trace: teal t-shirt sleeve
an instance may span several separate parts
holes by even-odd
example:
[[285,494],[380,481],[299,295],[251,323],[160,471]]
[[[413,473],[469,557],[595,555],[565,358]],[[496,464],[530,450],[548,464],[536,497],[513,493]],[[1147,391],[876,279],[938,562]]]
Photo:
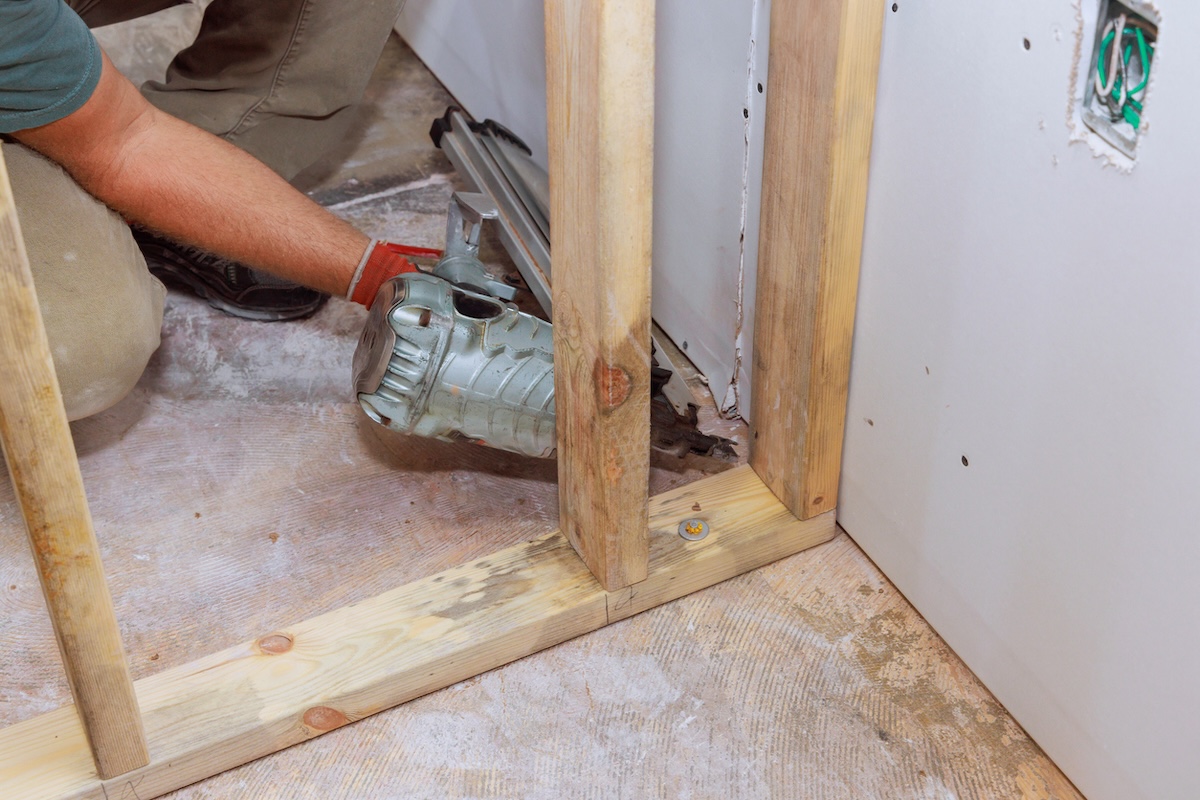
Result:
[[50,123],[67,116],[79,108],[91,97],[99,80],[101,69],[101,52],[96,40],[80,17],[61,0],[0,0],[0,133],[9,133]]

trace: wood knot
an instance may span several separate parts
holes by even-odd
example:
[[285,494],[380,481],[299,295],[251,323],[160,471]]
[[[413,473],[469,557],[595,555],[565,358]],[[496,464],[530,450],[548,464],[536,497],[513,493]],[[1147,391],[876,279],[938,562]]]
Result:
[[594,366],[594,380],[601,409],[612,409],[620,406],[628,399],[631,389],[631,380],[629,374],[621,367],[609,365],[597,359]]
[[343,726],[350,722],[345,714],[335,709],[325,706],[317,706],[307,710],[303,716],[303,723],[309,728],[321,733]]
[[272,655],[285,653],[292,649],[294,642],[292,638],[286,634],[274,633],[263,637],[258,640],[257,646],[260,651],[265,654]]

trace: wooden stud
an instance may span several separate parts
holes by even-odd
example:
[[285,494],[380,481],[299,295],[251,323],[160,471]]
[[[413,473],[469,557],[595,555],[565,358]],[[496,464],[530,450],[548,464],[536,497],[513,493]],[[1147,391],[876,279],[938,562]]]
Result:
[[[96,779],[78,721],[69,707],[0,730],[0,798],[69,798],[146,800],[690,593],[833,538],[837,528],[832,514],[799,522],[748,467],[739,467],[653,498],[649,574],[642,584],[606,593],[560,534],[552,533],[367,600],[265,635],[255,640],[136,682],[155,759],[147,766],[110,782]],[[706,520],[711,532],[704,540],[689,542],[678,535],[678,523],[693,516]]]
[[78,715],[100,775],[108,778],[145,765],[149,760],[138,708],[84,493],[81,475],[40,312],[3,156],[0,152],[0,376],[0,441],[23,516]]
[[647,576],[647,506],[649,463],[650,280],[653,148],[654,0],[545,0],[553,266],[553,294],[560,509],[560,525],[573,546],[603,586],[611,591],[641,581]]
[[805,519],[836,506],[849,377],[850,354],[865,212],[868,170],[884,6],[876,0],[775,0],[772,4],[751,412],[751,465],[794,514]]

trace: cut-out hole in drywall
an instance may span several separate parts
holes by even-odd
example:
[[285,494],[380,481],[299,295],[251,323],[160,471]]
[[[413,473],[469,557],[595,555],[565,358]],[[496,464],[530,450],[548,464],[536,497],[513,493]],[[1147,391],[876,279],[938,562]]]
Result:
[[1084,122],[1096,133],[1131,159],[1135,157],[1158,36],[1158,20],[1147,4],[1132,0],[1108,0],[1102,6],[1091,56],[1087,61],[1090,78],[1085,82],[1085,98],[1081,113]]
[[1096,156],[1124,172],[1134,167],[1139,142],[1148,130],[1146,107],[1158,61],[1158,34],[1162,19],[1150,0],[1076,0],[1077,23],[1075,66],[1072,76],[1068,118],[1072,141],[1086,142]]

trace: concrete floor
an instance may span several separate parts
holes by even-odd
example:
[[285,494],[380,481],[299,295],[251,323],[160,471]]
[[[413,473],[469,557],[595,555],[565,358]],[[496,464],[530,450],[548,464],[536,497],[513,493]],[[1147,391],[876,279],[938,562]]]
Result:
[[[833,542],[171,794],[177,800],[208,798],[1078,798],[1065,778],[844,533]],[[348,365],[364,316],[361,309],[336,300],[303,324],[264,325],[233,320],[192,299],[171,294],[161,347],[134,393],[112,411],[72,426],[135,679],[483,555],[556,527],[555,465],[475,448],[404,439],[369,423],[351,402]],[[305,189],[368,232],[416,244],[440,245],[453,175],[425,132],[450,99],[406,47],[394,40],[376,74],[359,132],[346,148],[304,176]],[[0,487],[0,725],[51,710],[70,700],[8,481]],[[184,7],[156,20],[102,34],[121,67],[144,78],[171,50],[159,38],[185,35],[196,8]],[[655,457],[651,488],[660,491],[728,466],[703,459]],[[705,410],[705,427],[744,442],[744,427]]]

